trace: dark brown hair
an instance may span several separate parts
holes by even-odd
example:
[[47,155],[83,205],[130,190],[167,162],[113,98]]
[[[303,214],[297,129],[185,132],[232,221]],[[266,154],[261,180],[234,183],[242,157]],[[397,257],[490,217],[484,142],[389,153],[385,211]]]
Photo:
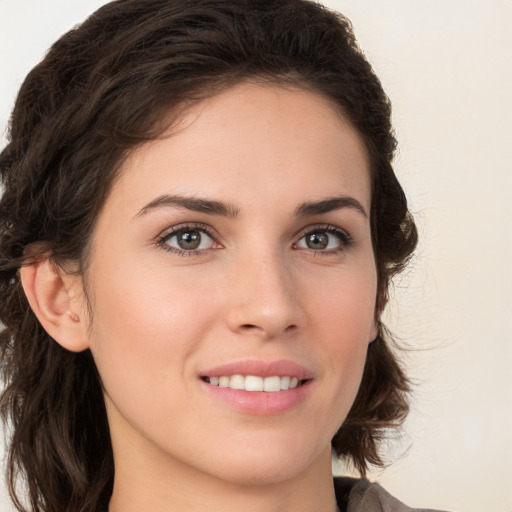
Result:
[[[403,192],[393,172],[392,161],[396,143],[391,127],[389,102],[376,75],[358,47],[349,20],[308,0],[117,0],[106,5],[55,43],[44,59],[28,75],[20,91],[11,117],[8,144],[0,155],[0,168],[4,191],[0,206],[0,318],[5,327],[1,334],[2,372],[6,387],[0,403],[3,416],[12,428],[8,464],[11,497],[20,511],[25,509],[15,490],[18,475],[26,482],[30,511],[92,512],[107,504],[112,487],[114,466],[101,382],[90,352],[72,353],[62,348],[45,332],[30,309],[20,283],[19,268],[47,255],[60,267],[74,261],[80,273],[87,269],[87,250],[95,223],[125,156],[138,145],[159,136],[184,107],[245,79],[302,87],[324,95],[343,112],[364,139],[370,156],[372,188],[371,224],[378,279],[377,316],[385,305],[390,279],[403,268],[415,247],[417,235]],[[331,443],[336,452],[354,463],[362,474],[370,464],[380,465],[379,442],[389,428],[399,426],[407,413],[408,382],[389,346],[389,338],[381,325],[378,339],[370,345],[361,386],[350,413]]]

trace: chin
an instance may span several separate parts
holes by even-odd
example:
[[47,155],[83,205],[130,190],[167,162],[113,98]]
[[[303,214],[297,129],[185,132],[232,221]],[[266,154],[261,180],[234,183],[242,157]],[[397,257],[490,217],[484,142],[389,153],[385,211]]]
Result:
[[223,462],[215,464],[215,470],[209,473],[218,478],[236,485],[262,486],[276,484],[293,479],[306,472],[327,453],[327,464],[330,471],[331,452],[330,443],[326,450],[315,450],[302,445],[286,446],[268,443],[263,449],[261,445],[236,450],[232,447],[228,454],[216,459]]
[[267,486],[281,483],[287,480],[291,480],[305,470],[307,466],[303,467],[296,464],[282,464],[273,467],[268,463],[264,465],[257,464],[253,465],[247,460],[245,463],[238,466],[233,466],[229,468],[225,468],[221,473],[217,471],[214,476],[222,480],[238,486]]

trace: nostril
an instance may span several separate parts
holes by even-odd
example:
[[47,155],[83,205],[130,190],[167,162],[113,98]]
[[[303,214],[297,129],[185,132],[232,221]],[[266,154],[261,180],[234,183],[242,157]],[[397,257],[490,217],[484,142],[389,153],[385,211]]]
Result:
[[[256,325],[257,324],[244,324],[240,326],[242,330],[251,331],[251,330],[264,331],[264,327]],[[286,327],[283,332],[290,333],[296,330],[299,327],[295,324],[291,324]]]

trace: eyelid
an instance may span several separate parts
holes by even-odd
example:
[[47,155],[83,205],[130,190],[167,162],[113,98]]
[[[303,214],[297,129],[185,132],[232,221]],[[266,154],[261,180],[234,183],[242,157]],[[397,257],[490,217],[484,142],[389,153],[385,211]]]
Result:
[[302,229],[296,236],[297,240],[294,244],[294,246],[308,234],[313,232],[322,231],[334,234],[340,238],[340,247],[336,249],[314,251],[313,249],[308,249],[317,253],[330,254],[344,251],[353,244],[354,240],[352,236],[348,232],[348,231],[340,227],[330,224],[319,224],[317,225],[311,225]]
[[[185,222],[165,229],[156,238],[156,245],[169,252],[181,255],[186,255],[191,256],[204,254],[213,249],[218,249],[219,247],[204,249],[194,249],[188,250],[175,248],[170,246],[165,243],[170,238],[183,231],[190,230],[194,230],[203,231],[212,239],[214,243],[222,247],[222,244],[218,241],[220,237],[216,231],[211,226],[198,222]],[[296,249],[304,250],[301,248],[296,248],[297,243],[301,240],[308,234],[317,231],[324,231],[338,236],[340,240],[340,247],[333,249],[322,250],[306,249],[319,254],[327,254],[340,253],[350,247],[354,241],[352,236],[344,228],[330,224],[315,224],[304,228],[295,236],[296,240],[293,245]]]
[[[168,245],[165,243],[171,238],[182,231],[191,230],[204,231],[213,241],[217,245],[222,246],[218,240],[219,237],[217,233],[211,226],[198,222],[185,222],[165,229],[156,237],[156,245],[169,252],[181,255],[191,255],[189,256],[204,254],[212,249],[194,249],[188,250],[175,248]],[[219,249],[217,247],[213,249]]]

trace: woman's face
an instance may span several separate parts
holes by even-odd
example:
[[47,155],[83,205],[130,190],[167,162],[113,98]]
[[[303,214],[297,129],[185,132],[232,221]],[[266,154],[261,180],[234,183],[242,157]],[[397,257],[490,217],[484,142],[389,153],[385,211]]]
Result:
[[359,386],[369,341],[375,336],[376,273],[369,222],[370,198],[369,162],[360,136],[324,99],[312,93],[266,85],[241,84],[192,108],[171,136],[138,147],[125,164],[95,228],[87,285],[94,314],[88,334],[90,346],[103,381],[117,467],[151,468],[160,471],[198,472],[233,482],[266,483],[290,478],[330,459],[330,441],[348,413]]

